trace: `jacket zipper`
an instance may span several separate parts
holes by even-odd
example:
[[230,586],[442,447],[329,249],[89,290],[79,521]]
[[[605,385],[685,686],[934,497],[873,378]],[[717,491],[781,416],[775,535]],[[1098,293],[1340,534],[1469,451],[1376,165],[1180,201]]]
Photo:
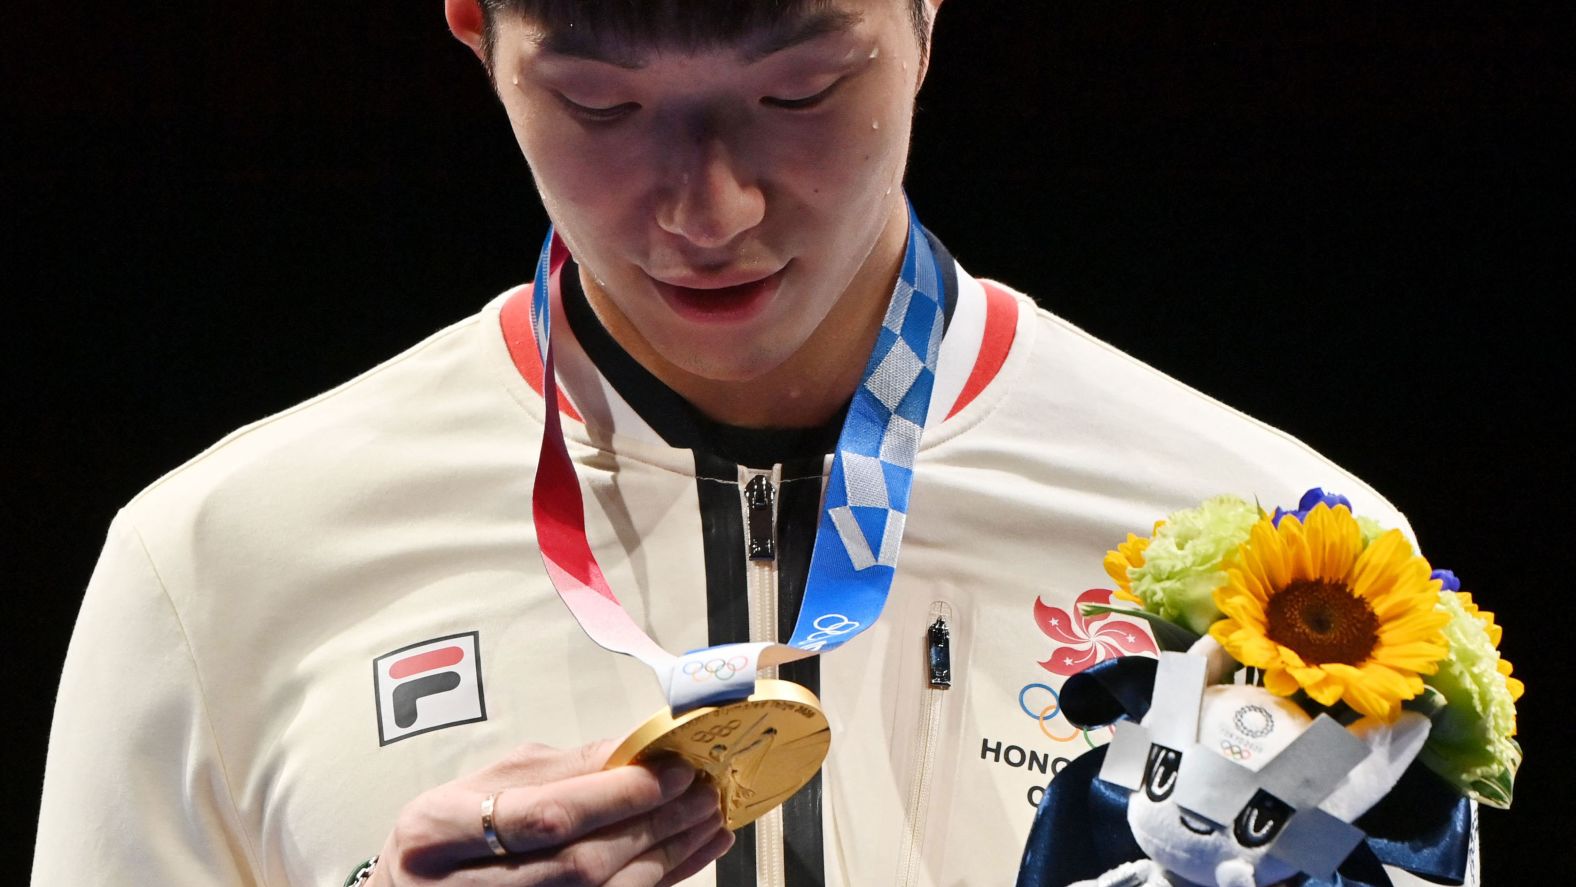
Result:
[[910,885],[918,882],[922,845],[928,810],[931,772],[941,725],[941,705],[944,693],[950,688],[952,681],[950,638],[952,616],[951,605],[943,600],[930,604],[925,635],[925,676],[927,685],[921,703],[919,728],[915,734],[914,767],[906,804],[905,831],[899,856],[900,869],[897,881],[898,885]]
[[[778,641],[778,568],[776,553],[777,490],[781,482],[781,464],[768,471],[739,467],[739,484],[745,527],[745,558],[751,618],[750,639],[756,641]],[[780,806],[755,821],[757,887],[785,887],[784,818]],[[777,678],[776,666],[760,669],[759,677]]]

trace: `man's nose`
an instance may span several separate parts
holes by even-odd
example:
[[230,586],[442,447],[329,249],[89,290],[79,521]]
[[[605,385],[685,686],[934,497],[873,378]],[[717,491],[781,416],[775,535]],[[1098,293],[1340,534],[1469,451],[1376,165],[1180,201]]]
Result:
[[672,165],[668,174],[674,179],[666,184],[665,195],[657,212],[657,223],[664,231],[684,238],[697,247],[712,248],[726,246],[738,236],[760,224],[764,217],[765,201],[761,187],[747,167],[723,140],[713,138],[694,145],[682,163]]

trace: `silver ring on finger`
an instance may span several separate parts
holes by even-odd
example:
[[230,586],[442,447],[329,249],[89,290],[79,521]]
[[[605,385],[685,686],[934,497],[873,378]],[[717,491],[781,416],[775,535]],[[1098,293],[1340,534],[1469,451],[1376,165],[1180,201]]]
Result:
[[496,830],[494,813],[495,801],[501,792],[487,794],[481,804],[481,820],[483,837],[491,851],[496,856],[502,857],[510,855],[510,851],[502,844]]

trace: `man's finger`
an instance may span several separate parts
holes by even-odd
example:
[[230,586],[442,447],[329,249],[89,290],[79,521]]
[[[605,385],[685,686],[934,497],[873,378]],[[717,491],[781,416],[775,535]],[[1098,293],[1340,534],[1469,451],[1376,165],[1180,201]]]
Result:
[[[663,847],[688,849],[696,842],[684,840],[693,831],[702,840],[722,827],[723,818],[715,790],[707,785],[694,785],[679,798],[647,814],[619,823],[562,847],[525,856],[512,857],[500,865],[517,883],[590,884],[619,883],[620,873],[635,861]],[[659,865],[645,866],[647,874],[633,882],[651,887],[666,869]],[[675,856],[671,863],[676,864],[683,860]]]
[[573,749],[562,749],[535,743],[526,743],[514,748],[508,756],[486,770],[472,776],[471,781],[485,790],[487,785],[536,784],[551,782],[600,771],[617,745],[614,740],[601,740]]
[[654,887],[658,885],[672,885],[692,876],[727,851],[733,845],[734,835],[723,826],[720,815],[717,819],[688,829],[636,858],[606,882],[605,887]]
[[696,781],[678,798],[641,817],[618,824],[579,842],[572,848],[572,852],[588,856],[577,861],[576,869],[594,875],[586,880],[600,884],[643,854],[688,830],[703,826],[714,830],[722,825],[722,812],[717,791],[708,783]]
[[697,849],[685,860],[658,882],[658,887],[671,887],[693,876],[728,852],[736,841],[734,833],[725,828],[719,828]]
[[[680,760],[665,761],[652,769],[641,766],[618,767],[539,785],[514,787],[496,793],[493,812],[498,841],[513,854],[525,854],[558,847],[610,826],[649,812],[679,796],[695,780],[695,770]],[[492,855],[477,827],[474,843],[477,859]]]

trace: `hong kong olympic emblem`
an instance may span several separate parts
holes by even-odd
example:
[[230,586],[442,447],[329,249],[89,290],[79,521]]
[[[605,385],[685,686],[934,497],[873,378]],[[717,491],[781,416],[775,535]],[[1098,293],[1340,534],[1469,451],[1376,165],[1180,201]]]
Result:
[[[1137,624],[1102,613],[1085,616],[1082,608],[1087,604],[1107,605],[1113,593],[1108,589],[1089,589],[1075,599],[1071,614],[1037,599],[1034,608],[1035,621],[1043,633],[1057,643],[1049,657],[1038,664],[1052,673],[1065,678],[1099,662],[1132,654],[1158,655],[1158,649],[1146,630]],[[1018,694],[1018,703],[1021,710],[1036,721],[1041,732],[1049,739],[1060,742],[1072,740],[1081,735],[1092,748],[1095,744],[1090,731],[1071,726],[1066,733],[1052,731],[1051,723],[1061,714],[1059,694],[1049,683],[1031,682],[1023,687]]]
[[1056,675],[1069,676],[1101,661],[1126,655],[1143,653],[1159,655],[1155,643],[1141,626],[1125,620],[1113,618],[1110,613],[1097,613],[1085,616],[1083,609],[1085,605],[1108,605],[1113,592],[1108,589],[1090,589],[1078,595],[1071,613],[1037,600],[1034,607],[1035,619],[1042,632],[1059,644],[1047,659],[1038,664]]

